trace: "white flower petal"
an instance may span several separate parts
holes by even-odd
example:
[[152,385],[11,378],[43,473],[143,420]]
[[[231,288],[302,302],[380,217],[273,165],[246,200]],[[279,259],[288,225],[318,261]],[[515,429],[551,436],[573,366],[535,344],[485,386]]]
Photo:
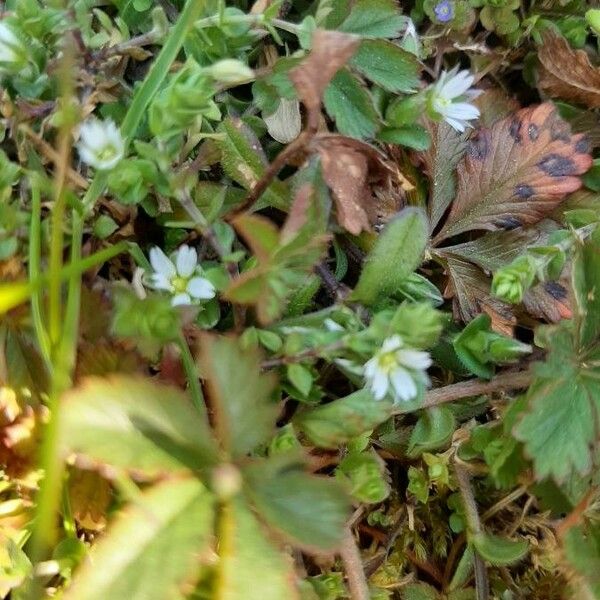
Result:
[[446,98],[451,99],[461,96],[470,88],[474,81],[474,78],[468,71],[464,70],[448,80],[441,89],[440,93]]
[[153,247],[149,253],[150,262],[155,272],[163,275],[169,279],[174,278],[177,274],[175,266],[162,250],[158,247]]
[[364,364],[364,373],[366,377],[370,378],[374,378],[378,370],[378,362],[377,358],[372,358]]
[[384,372],[378,371],[370,382],[370,387],[373,394],[376,400],[380,400],[384,398],[388,390],[389,384],[388,378]]
[[181,293],[174,296],[171,301],[171,305],[173,306],[188,305],[192,305],[192,300],[189,294],[185,293]]
[[185,278],[190,277],[194,271],[197,265],[198,259],[196,250],[186,245],[182,245],[178,250],[176,254],[175,262],[178,275]]
[[403,346],[403,342],[402,338],[398,335],[394,335],[384,340],[381,348],[381,352],[384,353],[395,351]]
[[479,109],[471,104],[464,102],[459,102],[457,103],[453,103],[447,107],[444,112],[444,116],[456,119],[465,120],[477,119],[480,115]]
[[173,292],[174,289],[170,281],[164,274],[160,273],[154,273],[149,276],[149,286],[155,289],[159,290],[163,290]]
[[464,132],[467,124],[461,122],[455,119],[449,118],[445,118],[446,123],[452,127],[452,128],[461,133]]
[[214,285],[206,279],[201,277],[193,277],[188,283],[186,289],[191,296],[198,299],[210,299],[214,297],[216,293]]
[[399,368],[391,374],[391,379],[396,397],[404,401],[407,401],[413,398],[417,395],[417,388],[412,376],[408,371],[402,368]]
[[402,349],[397,352],[398,362],[408,368],[416,370],[424,370],[430,367],[432,363],[429,353],[422,351],[407,349]]

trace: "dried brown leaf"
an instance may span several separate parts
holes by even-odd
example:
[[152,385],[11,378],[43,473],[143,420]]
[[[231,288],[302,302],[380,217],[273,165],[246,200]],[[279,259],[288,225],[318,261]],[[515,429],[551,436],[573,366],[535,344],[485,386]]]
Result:
[[349,60],[356,50],[360,42],[360,37],[335,31],[316,30],[313,35],[311,52],[305,60],[298,66],[291,70],[289,76],[296,88],[299,96],[309,112],[315,113],[320,110],[322,94],[337,71]]
[[493,297],[490,292],[490,281],[480,269],[471,263],[457,256],[449,255],[445,256],[447,269],[448,283],[443,296],[453,299],[453,311],[456,318],[468,323],[482,312],[488,314],[492,320],[492,328],[501,333],[512,335],[512,330],[516,322],[510,306]]
[[538,54],[540,65],[538,72],[538,87],[551,98],[560,98],[592,108],[600,108],[600,70],[592,65],[585,51],[572,49],[567,40],[563,37],[550,30],[544,32],[543,43]]
[[434,241],[436,243],[465,231],[478,230],[510,229],[535,223],[551,212],[567,194],[581,188],[580,176],[592,165],[592,159],[588,152],[589,145],[583,135],[572,135],[568,124],[558,116],[553,104],[546,103],[521,110],[514,115],[498,122],[492,128],[479,130],[469,142],[466,155],[458,167],[458,190],[445,225]]
[[381,178],[389,173],[383,157],[376,149],[369,145],[354,139],[336,135],[324,135],[317,138],[314,145],[321,159],[324,180],[332,192],[334,200],[339,224],[353,235],[357,235],[363,230],[368,231],[370,227],[369,212],[375,203],[369,182]]

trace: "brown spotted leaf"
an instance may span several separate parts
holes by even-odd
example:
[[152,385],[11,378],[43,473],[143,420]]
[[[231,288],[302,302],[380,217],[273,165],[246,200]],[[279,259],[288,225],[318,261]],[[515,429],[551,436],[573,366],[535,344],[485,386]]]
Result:
[[511,117],[501,120],[488,129],[481,129],[469,142],[466,155],[458,167],[458,191],[443,229],[435,239],[435,243],[469,230],[512,229],[537,222],[552,211],[567,194],[576,190],[581,186],[580,176],[592,165],[592,159],[588,152],[588,143],[581,134],[572,135],[568,124],[558,116],[552,104],[546,103],[521,110]]
[[369,183],[383,178],[389,174],[382,155],[374,147],[354,139],[336,135],[321,135],[315,141],[314,146],[320,157],[323,171],[323,177],[332,194],[335,203],[337,220],[341,226],[353,235],[358,235],[362,230],[370,231],[370,222],[369,215],[373,213],[375,202]]
[[547,30],[544,34],[543,39],[544,43],[540,48],[538,55],[540,62],[538,73],[538,86],[544,93],[553,98],[560,98],[592,108],[600,108],[600,70],[592,65],[585,51],[572,49],[567,40],[551,30]]
[[360,37],[335,31],[316,30],[312,39],[312,50],[306,59],[297,67],[290,71],[289,76],[296,88],[300,98],[311,115],[317,115],[320,109],[322,94],[338,70],[349,60],[356,50],[360,42]]

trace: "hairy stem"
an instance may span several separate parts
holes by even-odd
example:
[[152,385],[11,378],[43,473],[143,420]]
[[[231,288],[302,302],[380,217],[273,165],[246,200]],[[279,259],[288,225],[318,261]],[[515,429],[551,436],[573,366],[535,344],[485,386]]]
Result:
[[351,530],[348,526],[345,531],[345,535],[339,550],[339,554],[341,558],[346,576],[351,600],[369,600],[370,596],[369,589],[363,566],[362,559]]

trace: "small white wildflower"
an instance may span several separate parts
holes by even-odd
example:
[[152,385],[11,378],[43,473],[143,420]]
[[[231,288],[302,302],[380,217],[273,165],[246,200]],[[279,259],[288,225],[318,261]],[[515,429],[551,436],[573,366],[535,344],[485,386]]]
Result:
[[216,291],[212,283],[202,276],[202,270],[198,263],[198,258],[196,250],[186,245],[182,245],[169,259],[159,247],[152,248],[149,253],[150,261],[154,272],[148,275],[145,282],[148,287],[158,290],[163,290],[172,294],[171,304],[174,306],[199,304],[203,300],[208,300],[216,296]]
[[470,125],[469,121],[476,119],[480,116],[479,109],[469,102],[478,96],[482,92],[471,88],[475,78],[467,70],[460,71],[456,68],[449,72],[444,71],[436,82],[429,87],[428,94],[428,101],[429,109],[435,116],[444,120],[457,131],[464,132]]
[[11,70],[22,63],[26,57],[26,50],[21,40],[16,35],[11,27],[6,23],[0,20],[0,72]]
[[429,353],[404,347],[403,339],[398,334],[384,340],[380,350],[364,366],[364,376],[376,400],[382,400],[389,392],[395,401],[409,401],[417,395],[417,381],[428,384],[429,380],[425,371],[432,363]]
[[89,165],[99,170],[108,170],[113,168],[123,158],[125,146],[123,139],[118,128],[114,122],[109,119],[102,121],[96,118],[92,117],[82,124],[80,131],[80,141],[78,147],[79,154],[82,160]]

